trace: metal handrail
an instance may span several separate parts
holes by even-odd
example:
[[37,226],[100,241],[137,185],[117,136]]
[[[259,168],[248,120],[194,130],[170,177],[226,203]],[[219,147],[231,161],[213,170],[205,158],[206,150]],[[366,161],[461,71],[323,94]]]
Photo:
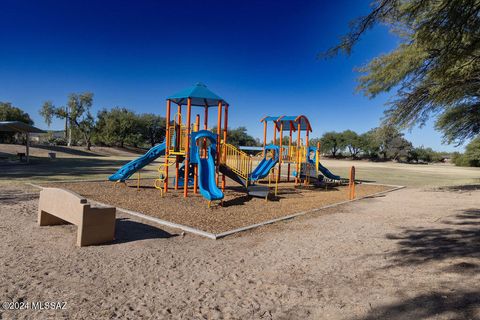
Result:
[[[179,137],[177,137],[176,126],[174,125],[169,128],[170,146],[169,154],[185,154],[186,152],[188,140],[187,131],[187,127],[183,125],[180,128],[180,132]],[[177,144],[178,141],[178,146]]]
[[241,177],[246,180],[248,180],[252,167],[251,158],[249,155],[230,144],[222,143],[223,156],[221,158],[221,163],[227,166],[234,172]]

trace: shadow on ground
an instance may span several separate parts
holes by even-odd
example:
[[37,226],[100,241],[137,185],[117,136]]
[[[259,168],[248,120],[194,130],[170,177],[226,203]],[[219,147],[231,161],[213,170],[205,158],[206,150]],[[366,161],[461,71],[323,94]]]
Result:
[[12,205],[17,204],[22,201],[27,201],[36,199],[39,197],[38,193],[25,193],[21,190],[9,190],[7,191],[3,190],[0,195],[0,205]]
[[[440,270],[439,272],[458,273],[468,277],[476,277],[480,271],[480,266],[477,262],[480,257],[480,231],[478,227],[480,220],[480,209],[473,208],[459,211],[456,215],[448,217],[441,221],[445,228],[423,228],[407,229],[396,235],[389,234],[386,238],[397,241],[399,249],[392,253],[392,267],[419,265],[430,262],[447,260],[453,262],[449,266]],[[453,287],[448,291],[437,291],[429,292],[405,299],[397,303],[382,306],[371,309],[367,316],[361,319],[365,320],[382,319],[467,319],[480,319],[480,292],[477,287],[470,291],[460,290]]]
[[252,197],[248,195],[242,195],[229,200],[225,200],[223,203],[223,207],[227,207],[234,206],[244,205],[252,199]]
[[118,160],[91,158],[62,158],[54,160],[43,158],[33,158],[30,164],[14,165],[1,165],[2,172],[0,180],[4,179],[21,178],[42,178],[54,180],[57,178],[63,179],[71,177],[78,177],[102,174],[107,178],[107,176],[112,174],[121,166],[129,161],[123,160]]
[[399,265],[406,265],[419,264],[453,258],[480,258],[480,230],[478,226],[480,222],[480,209],[472,208],[473,209],[462,210],[457,214],[442,221],[445,227],[441,228],[421,228],[407,229],[398,235],[388,234],[387,238],[393,240],[397,240],[399,248],[396,252],[392,253],[394,264]]
[[439,191],[447,191],[466,192],[471,191],[480,190],[480,184],[468,184],[466,185],[448,186],[438,188]]
[[169,238],[177,236],[161,229],[142,223],[138,222],[125,218],[119,218],[116,220],[116,224],[115,239],[114,244],[124,243],[129,242],[141,240],[152,239],[162,239]]
[[367,316],[361,319],[365,320],[392,319],[390,320],[411,319],[435,319],[439,318],[444,319],[478,319],[480,303],[480,291],[469,291],[445,292],[439,291],[420,295],[410,298],[398,303],[379,307],[372,309]]
[[59,152],[72,155],[79,156],[91,156],[89,157],[96,156],[105,156],[92,151],[82,150],[70,148],[69,147],[57,146],[36,145],[33,145],[33,147],[51,152]]

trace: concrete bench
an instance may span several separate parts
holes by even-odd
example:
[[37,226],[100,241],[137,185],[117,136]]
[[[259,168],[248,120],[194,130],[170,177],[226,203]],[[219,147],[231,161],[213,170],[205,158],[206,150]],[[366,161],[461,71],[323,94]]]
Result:
[[88,203],[86,199],[75,193],[65,190],[57,188],[43,188],[40,193],[40,197],[38,209],[38,222],[39,226],[55,225],[70,223],[78,226],[77,235],[77,246],[84,246],[109,242],[114,240],[115,228],[116,208],[112,207],[93,207]]

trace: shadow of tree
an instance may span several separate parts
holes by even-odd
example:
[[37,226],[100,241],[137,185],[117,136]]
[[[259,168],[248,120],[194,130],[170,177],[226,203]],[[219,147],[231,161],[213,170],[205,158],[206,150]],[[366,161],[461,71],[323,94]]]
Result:
[[442,260],[452,258],[480,258],[480,231],[477,227],[480,220],[480,209],[468,209],[462,211],[452,218],[443,222],[445,224],[450,226],[445,228],[424,228],[406,229],[400,234],[395,235],[389,234],[386,235],[387,239],[398,240],[399,249],[392,254],[396,265],[403,265],[420,264],[435,260]]
[[106,176],[112,174],[121,166],[128,162],[128,160],[112,160],[93,158],[63,158],[54,160],[38,158],[33,158],[31,164],[25,165],[8,165],[2,166],[2,174],[0,179],[24,178],[41,177],[46,177],[50,178],[56,176],[85,176],[97,174],[105,174]]
[[23,194],[23,191],[19,190],[21,191],[9,190],[11,191],[3,191],[0,195],[0,205],[12,205],[17,204],[22,201],[27,201],[37,199],[39,195],[37,194],[29,193]]
[[59,152],[72,155],[81,156],[88,156],[92,157],[93,156],[100,157],[104,156],[104,155],[97,153],[93,151],[75,149],[73,148],[61,146],[49,146],[37,144],[36,143],[33,147],[51,152]]
[[438,188],[439,191],[455,191],[460,192],[471,191],[480,190],[480,184],[469,184],[467,185],[448,186]]
[[169,238],[177,236],[161,229],[142,223],[138,222],[125,218],[118,218],[116,222],[115,241],[111,244],[116,244],[149,239],[160,239]]
[[367,316],[361,319],[366,320],[389,319],[393,320],[406,319],[435,319],[439,318],[452,319],[478,319],[480,310],[480,291],[472,291],[448,292],[438,291],[420,295],[400,302],[395,304],[387,305],[372,309]]

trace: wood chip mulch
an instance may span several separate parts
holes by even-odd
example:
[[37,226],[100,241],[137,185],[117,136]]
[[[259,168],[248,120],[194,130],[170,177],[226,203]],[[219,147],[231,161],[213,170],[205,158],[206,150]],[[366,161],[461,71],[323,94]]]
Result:
[[[57,187],[70,190],[95,201],[138,212],[165,220],[217,234],[222,232],[305,211],[348,200],[348,186],[334,186],[327,188],[295,188],[292,183],[280,183],[278,191],[278,197],[272,196],[268,202],[263,199],[249,197],[238,187],[226,187],[223,206],[215,205],[210,208],[207,207],[207,201],[199,194],[193,194],[193,190],[189,190],[189,198],[183,198],[183,190],[170,190],[164,197],[160,197],[159,191],[153,187],[153,180],[147,179],[141,181],[140,191],[136,187],[136,181],[130,181],[127,186],[121,186],[113,187],[113,183],[108,181],[97,182],[52,183],[41,184],[46,187]],[[360,184],[356,186],[356,197],[362,197],[391,189],[389,186]]]

